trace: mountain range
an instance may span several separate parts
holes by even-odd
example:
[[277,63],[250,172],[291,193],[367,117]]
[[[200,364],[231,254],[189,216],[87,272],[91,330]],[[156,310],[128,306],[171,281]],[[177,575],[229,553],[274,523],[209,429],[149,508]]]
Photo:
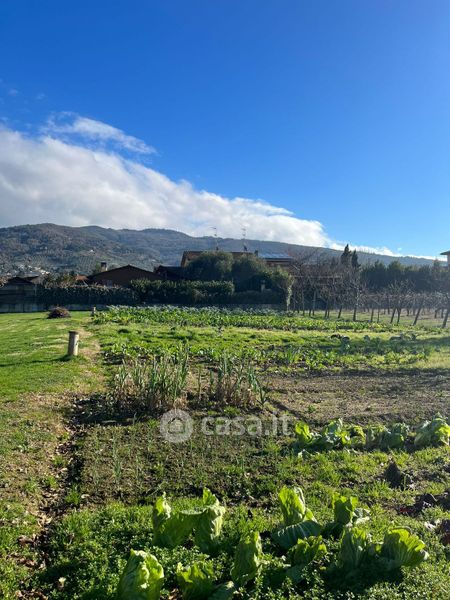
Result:
[[[71,227],[47,223],[43,224],[14,226],[0,229],[0,274],[12,274],[44,271],[72,271],[85,274],[91,273],[95,265],[102,261],[106,261],[109,267],[130,264],[151,270],[158,264],[179,265],[183,250],[212,250],[217,247],[227,251],[243,251],[244,243],[250,253],[258,250],[260,254],[301,254],[313,260],[324,257],[340,256],[341,251],[325,248],[313,248],[305,246],[272,241],[246,240],[227,238],[216,238],[211,236],[193,237],[181,232],[166,229],[118,230],[96,226]],[[359,259],[362,264],[379,260],[386,264],[395,259],[390,256],[358,252]],[[431,260],[406,256],[394,258],[404,264],[411,265],[420,265],[431,264]]]

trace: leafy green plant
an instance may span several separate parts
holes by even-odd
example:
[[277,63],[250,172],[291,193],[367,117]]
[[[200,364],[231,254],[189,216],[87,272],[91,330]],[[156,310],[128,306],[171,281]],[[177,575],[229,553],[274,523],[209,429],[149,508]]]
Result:
[[209,554],[213,554],[217,549],[222,530],[224,517],[226,511],[225,507],[221,506],[217,498],[206,488],[203,493],[202,503],[204,507],[198,516],[195,526],[195,542],[202,552]]
[[189,536],[194,528],[198,513],[191,511],[179,511],[173,514],[165,494],[156,500],[153,510],[152,516],[152,520],[154,532],[154,544],[168,548],[174,548],[184,542]]
[[398,570],[402,567],[416,567],[429,558],[425,548],[425,543],[405,528],[393,528],[386,533],[382,544],[372,543],[370,534],[356,527],[346,529],[343,534],[335,564],[331,567],[331,571],[338,571],[341,577],[346,580],[355,579],[363,573],[363,569],[381,574],[382,572]]
[[234,564],[231,570],[231,578],[235,585],[239,587],[244,586],[255,578],[260,568],[262,556],[262,546],[259,532],[253,532],[241,539],[236,549],[235,555]]
[[131,550],[129,558],[118,585],[117,596],[118,600],[159,600],[161,591],[164,581],[164,572],[163,568],[154,555],[141,551]]
[[366,434],[366,447],[369,449],[377,448],[384,449],[399,448],[405,445],[409,431],[409,427],[405,424],[401,423],[397,423],[389,428],[382,425],[373,426],[368,428]]
[[319,434],[315,433],[311,431],[309,425],[304,422],[299,422],[295,424],[296,446],[300,451],[312,447],[319,437]]
[[334,520],[326,525],[324,529],[323,536],[329,536],[338,537],[343,533],[344,529],[358,525],[368,520],[370,511],[362,508],[358,508],[358,499],[353,496],[345,496],[338,494],[334,494],[333,499]]
[[279,494],[279,500],[283,517],[284,525],[287,526],[293,525],[302,521],[314,519],[313,513],[308,508],[307,510],[303,492],[300,487],[290,488],[284,485]]
[[296,583],[300,582],[303,578],[306,567],[314,561],[317,561],[324,557],[327,553],[327,549],[321,537],[310,537],[304,540],[300,539],[297,542],[289,551],[287,557],[291,565],[287,570],[286,575]]
[[355,528],[346,529],[341,539],[340,545],[336,561],[336,567],[347,577],[353,577],[363,565],[368,558],[372,548],[371,539],[370,535],[363,530],[355,527]]
[[283,518],[283,524],[272,532],[272,539],[286,551],[296,544],[298,540],[321,534],[321,527],[315,519],[313,514],[306,506],[303,493],[300,488],[289,488],[284,486],[279,494],[279,500]]
[[383,543],[380,552],[380,557],[385,568],[389,570],[394,570],[403,567],[416,567],[429,558],[429,554],[425,551],[425,543],[405,528],[396,528],[388,531],[385,535]]
[[214,570],[212,565],[205,561],[197,561],[185,569],[179,562],[176,573],[177,579],[184,600],[206,600],[211,596],[214,590]]
[[441,415],[437,415],[430,421],[425,421],[417,430],[414,441],[414,445],[418,448],[430,445],[450,445],[450,426]]
[[200,507],[192,510],[173,511],[164,494],[156,500],[153,510],[152,519],[154,534],[154,544],[171,549],[184,543],[191,533],[195,530],[195,542],[203,553],[213,554],[217,549],[223,525],[223,520],[225,512],[225,507],[221,506],[218,499],[206,488],[203,492],[202,503]]

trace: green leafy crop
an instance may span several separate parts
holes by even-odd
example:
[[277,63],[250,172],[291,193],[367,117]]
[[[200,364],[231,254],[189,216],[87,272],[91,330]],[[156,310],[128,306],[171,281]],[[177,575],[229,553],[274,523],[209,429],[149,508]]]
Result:
[[131,550],[129,559],[119,582],[117,596],[118,600],[159,600],[161,591],[164,581],[164,571],[156,557],[143,551],[139,551]]

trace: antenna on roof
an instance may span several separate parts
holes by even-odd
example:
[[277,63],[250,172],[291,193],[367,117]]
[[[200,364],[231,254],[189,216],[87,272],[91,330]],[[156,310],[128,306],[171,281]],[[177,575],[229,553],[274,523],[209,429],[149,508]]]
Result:
[[212,229],[214,230],[215,246],[215,250],[218,251],[219,251],[218,240],[217,227],[213,226]]
[[246,227],[243,227],[242,230],[242,234],[243,248],[244,252],[247,252],[248,250],[246,243],[246,236],[247,230],[246,232]]

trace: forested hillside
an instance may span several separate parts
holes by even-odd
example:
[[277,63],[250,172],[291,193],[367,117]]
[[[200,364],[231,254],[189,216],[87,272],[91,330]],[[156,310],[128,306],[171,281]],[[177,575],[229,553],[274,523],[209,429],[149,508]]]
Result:
[[[107,261],[109,265],[121,265],[129,263],[151,270],[157,264],[179,264],[182,253],[185,249],[198,250],[215,249],[216,241],[214,237],[193,237],[177,231],[161,229],[145,229],[140,231],[124,229],[120,230],[108,229],[96,226],[76,227],[61,226],[52,224],[39,224],[4,228],[0,229],[0,273],[31,271],[39,268],[47,270],[73,270],[80,273],[89,273],[98,262]],[[249,251],[258,250],[262,253],[295,253],[302,252],[312,255],[312,259],[331,255],[340,256],[340,251],[319,248],[313,253],[309,247],[278,242],[247,240],[246,245]],[[243,249],[243,240],[218,238],[217,243],[222,250],[238,251]],[[361,263],[373,262],[378,259],[385,263],[392,261],[391,257],[359,252],[359,259]],[[398,259],[404,264],[430,264],[428,260],[406,257]]]

